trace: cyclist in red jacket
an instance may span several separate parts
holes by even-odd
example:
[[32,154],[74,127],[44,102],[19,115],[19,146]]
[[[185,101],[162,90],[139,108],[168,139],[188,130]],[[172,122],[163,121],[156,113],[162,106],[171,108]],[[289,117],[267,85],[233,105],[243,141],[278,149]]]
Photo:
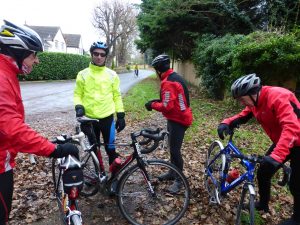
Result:
[[13,189],[13,169],[15,165],[15,158],[18,152],[30,153],[38,155],[57,158],[66,156],[70,154],[78,157],[78,148],[71,144],[57,145],[53,144],[33,130],[24,122],[24,107],[22,101],[19,82],[16,74],[22,74],[27,75],[32,71],[33,65],[38,64],[39,60],[37,56],[37,52],[43,52],[43,47],[42,42],[37,33],[26,27],[20,27],[4,20],[5,24],[0,29],[0,119],[0,225],[4,225],[8,220],[9,215],[11,208]]
[[[181,148],[184,136],[186,130],[192,123],[192,112],[190,106],[189,96],[189,92],[186,84],[183,78],[171,69],[170,68],[170,60],[169,56],[165,55],[159,55],[152,61],[152,65],[156,71],[157,75],[161,81],[160,94],[160,100],[151,100],[145,104],[146,109],[150,111],[153,109],[162,113],[167,120],[167,127],[169,134],[169,144],[170,150],[171,162],[176,166],[182,171],[183,169],[183,160],[181,154]],[[181,186],[180,182],[177,181],[174,176],[174,175],[169,172],[162,175],[161,174],[160,179],[164,180],[168,180],[175,179],[174,183],[169,190],[174,193],[178,192]]]
[[289,185],[292,194],[294,198],[293,214],[291,218],[280,223],[280,225],[293,225],[300,224],[300,181],[297,177],[300,173],[300,104],[294,94],[288,90],[280,87],[265,86],[261,86],[261,79],[254,74],[249,74],[238,79],[231,85],[231,90],[233,97],[246,107],[242,112],[232,117],[222,121],[218,128],[219,138],[224,139],[224,134],[228,134],[229,130],[247,122],[250,118],[255,117],[262,127],[273,143],[264,157],[257,172],[258,185],[259,189],[260,201],[256,203],[256,209],[260,210],[269,211],[268,205],[270,198],[271,179],[282,163],[290,160],[290,165],[292,170]]

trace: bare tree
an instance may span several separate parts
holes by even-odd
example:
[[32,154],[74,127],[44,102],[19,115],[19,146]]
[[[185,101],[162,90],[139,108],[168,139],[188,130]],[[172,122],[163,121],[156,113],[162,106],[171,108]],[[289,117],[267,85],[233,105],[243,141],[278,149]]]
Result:
[[121,65],[126,65],[127,51],[128,46],[132,41],[132,37],[136,32],[137,28],[136,23],[136,17],[137,13],[134,7],[128,3],[123,3],[119,0],[114,0],[112,1],[106,0],[100,2],[98,6],[94,9],[93,18],[93,25],[100,33],[106,40],[111,52],[107,60],[110,66],[112,59],[117,58],[117,62]]

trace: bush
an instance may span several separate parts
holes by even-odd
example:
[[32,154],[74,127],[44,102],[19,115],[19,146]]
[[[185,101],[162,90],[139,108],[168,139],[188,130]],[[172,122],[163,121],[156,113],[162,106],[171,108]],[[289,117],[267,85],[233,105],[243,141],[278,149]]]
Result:
[[75,54],[59,53],[46,52],[38,53],[38,56],[40,63],[34,67],[32,73],[28,76],[23,76],[20,78],[27,80],[62,80],[75,79],[79,71],[89,66],[90,59],[89,57]]
[[299,80],[300,62],[300,42],[294,34],[282,34],[266,32],[254,32],[246,37],[241,43],[234,56],[233,61],[232,73],[235,78],[245,74],[255,73],[261,77],[264,84],[274,84],[282,86],[287,81],[291,79]]
[[203,84],[208,92],[209,96],[213,98],[219,100],[223,100],[224,96],[225,89],[231,81],[231,75],[230,71],[232,63],[233,51],[236,47],[241,41],[245,37],[242,35],[232,35],[228,34],[220,38],[217,38],[212,35],[204,35],[197,41],[197,45],[196,49],[193,54],[193,61],[196,68],[197,76],[201,78]]

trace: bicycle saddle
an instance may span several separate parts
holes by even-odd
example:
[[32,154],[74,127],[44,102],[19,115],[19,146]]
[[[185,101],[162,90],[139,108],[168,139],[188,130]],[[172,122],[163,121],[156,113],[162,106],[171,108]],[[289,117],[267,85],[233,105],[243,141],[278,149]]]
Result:
[[87,123],[95,121],[96,122],[100,120],[97,119],[89,118],[85,116],[81,117],[77,117],[77,121],[80,123]]

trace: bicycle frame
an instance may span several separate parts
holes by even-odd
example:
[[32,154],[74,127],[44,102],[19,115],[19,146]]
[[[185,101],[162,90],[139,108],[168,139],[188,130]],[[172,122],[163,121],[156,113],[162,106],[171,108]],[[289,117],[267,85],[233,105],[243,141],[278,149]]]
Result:
[[[224,163],[225,162],[222,166],[221,175],[221,190],[220,188],[221,195],[224,195],[229,192],[237,186],[245,181],[252,184],[254,180],[254,177],[255,163],[249,161],[244,159],[241,160],[241,164],[246,168],[246,172],[242,174],[236,179],[232,182],[228,184],[226,181],[227,176],[229,168],[229,164],[228,161],[230,161],[230,155],[242,155],[242,154],[238,148],[232,143],[232,135],[229,140],[227,145],[222,149],[210,163],[208,166],[208,169],[220,155],[224,155],[222,156],[225,157]],[[216,186],[217,182],[209,170],[207,170],[208,174],[212,179]]]
[[120,174],[126,170],[129,166],[129,165],[133,163],[133,161],[136,161],[139,168],[141,168],[143,175],[151,193],[152,194],[154,194],[154,191],[150,181],[150,178],[145,168],[145,163],[141,156],[140,145],[136,138],[140,135],[134,134],[136,133],[131,133],[132,144],[116,144],[114,145],[130,146],[134,149],[133,153],[129,155],[121,165],[119,170],[109,178],[108,183],[110,183],[118,178]]

